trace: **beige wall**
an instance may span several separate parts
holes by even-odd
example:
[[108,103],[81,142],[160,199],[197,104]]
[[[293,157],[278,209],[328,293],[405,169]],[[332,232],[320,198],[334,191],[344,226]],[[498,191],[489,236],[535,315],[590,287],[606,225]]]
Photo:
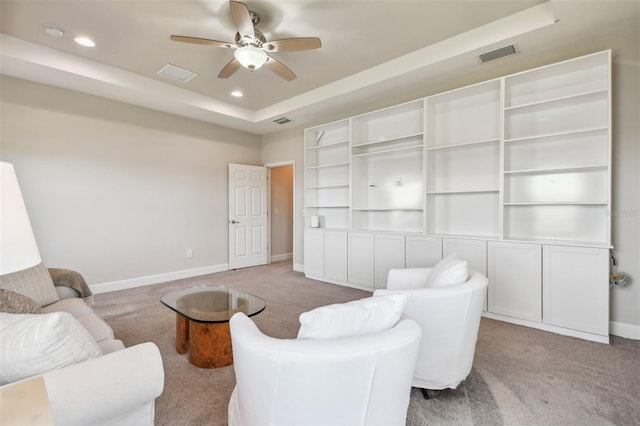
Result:
[[[258,136],[71,91],[2,76],[1,85],[1,159],[14,163],[43,260],[49,266],[72,268],[81,271],[91,284],[117,281],[228,264],[228,162],[261,165],[261,144]],[[187,249],[193,250],[193,258],[186,258]]]
[[293,165],[284,166],[271,168],[271,181],[270,185],[271,191],[270,220],[271,218],[271,256],[277,259],[291,256],[293,251]]
[[[613,117],[612,190],[612,237],[614,249],[618,256],[619,271],[627,272],[630,278],[630,284],[623,288],[612,288],[611,293],[611,320],[640,326],[640,63],[617,62],[613,64]],[[640,339],[640,331],[636,338]]]

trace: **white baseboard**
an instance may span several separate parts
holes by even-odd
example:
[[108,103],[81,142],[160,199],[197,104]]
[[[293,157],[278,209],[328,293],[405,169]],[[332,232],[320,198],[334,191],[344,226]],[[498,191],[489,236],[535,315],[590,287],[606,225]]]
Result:
[[131,279],[95,284],[90,286],[93,293],[97,294],[133,288],[170,281],[225,271],[229,269],[227,264],[223,264],[172,272],[161,274],[145,276]]
[[304,264],[295,264],[294,262],[293,266],[293,270],[296,272],[300,272],[304,273]]
[[640,325],[636,325],[625,323],[618,322],[614,321],[610,321],[610,334],[621,337],[636,340],[640,340]]
[[289,260],[293,259],[293,253],[284,253],[286,254],[272,255],[271,258],[271,262],[275,262]]

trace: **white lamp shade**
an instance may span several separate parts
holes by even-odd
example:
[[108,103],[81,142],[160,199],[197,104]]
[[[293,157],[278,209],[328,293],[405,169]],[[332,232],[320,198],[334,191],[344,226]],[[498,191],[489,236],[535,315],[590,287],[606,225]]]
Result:
[[0,275],[2,275],[26,269],[41,263],[40,255],[17,179],[13,165],[5,162],[0,162],[1,171],[0,180]]
[[251,45],[239,48],[234,52],[234,56],[239,63],[245,68],[251,70],[255,70],[260,68],[267,61],[268,57],[266,53],[262,50]]

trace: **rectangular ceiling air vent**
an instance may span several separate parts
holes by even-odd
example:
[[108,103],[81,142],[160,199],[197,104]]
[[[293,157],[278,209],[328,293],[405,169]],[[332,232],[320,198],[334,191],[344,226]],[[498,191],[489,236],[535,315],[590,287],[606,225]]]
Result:
[[504,47],[488,52],[479,55],[479,59],[484,63],[501,58],[507,56],[517,53],[515,45],[511,45]]
[[273,122],[282,125],[290,122],[293,121],[285,117],[283,117],[273,120]]
[[170,64],[167,64],[157,71],[157,74],[161,75],[168,78],[185,83],[189,81],[198,75],[198,74],[190,71]]

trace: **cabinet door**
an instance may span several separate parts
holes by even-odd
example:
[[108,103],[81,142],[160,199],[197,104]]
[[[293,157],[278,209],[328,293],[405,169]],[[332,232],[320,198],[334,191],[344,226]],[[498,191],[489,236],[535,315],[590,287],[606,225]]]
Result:
[[609,261],[608,249],[545,245],[543,249],[543,321],[549,324],[607,336],[609,332],[609,281],[608,277]]
[[348,281],[352,284],[369,288],[373,290],[374,286],[374,235],[370,233],[349,232],[348,239],[349,239],[348,268]]
[[405,239],[404,235],[385,234],[375,234],[375,288],[386,288],[388,274],[390,269],[395,268],[405,268]]
[[511,243],[489,241],[488,246],[488,256],[489,290],[488,311],[494,313],[501,314],[532,321],[541,322],[542,312],[541,246],[537,244]]
[[443,258],[451,254],[456,254],[461,258],[467,260],[468,266],[469,268],[487,276],[487,244],[486,240],[475,240],[451,238],[443,238]]
[[347,231],[325,231],[324,250],[325,248],[324,254],[325,262],[324,275],[326,279],[341,282],[346,282],[348,278],[348,265],[347,258],[348,252]]
[[324,278],[325,252],[325,248],[324,231],[318,230],[310,230],[305,230],[304,251],[304,267],[305,275],[309,277],[320,278]]
[[[443,258],[451,254],[456,254],[460,257],[467,260],[468,268],[487,276],[487,244],[486,240],[475,240],[451,238],[443,238]],[[488,306],[487,298],[484,302],[483,310],[487,312]]]
[[442,243],[442,239],[437,237],[433,237],[415,236],[411,235],[406,237],[406,257],[405,262],[407,268],[426,267],[434,267],[442,258],[443,250]]

